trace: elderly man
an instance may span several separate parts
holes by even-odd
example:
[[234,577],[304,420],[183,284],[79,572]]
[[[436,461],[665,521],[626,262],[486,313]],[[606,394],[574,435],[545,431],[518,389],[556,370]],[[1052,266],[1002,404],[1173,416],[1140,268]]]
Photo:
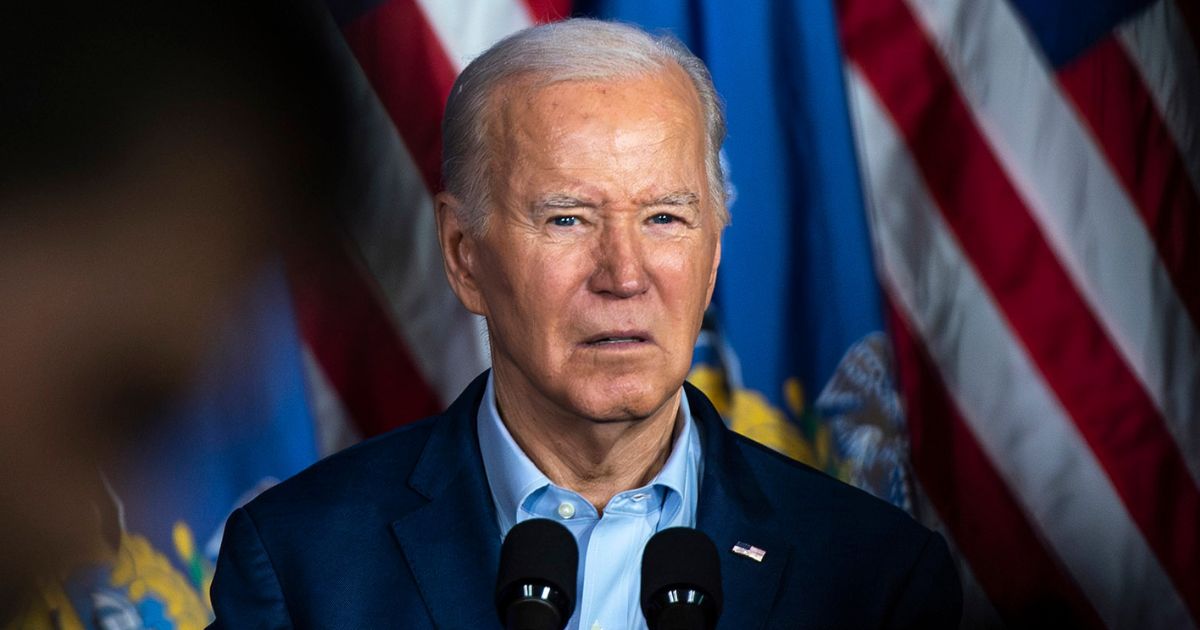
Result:
[[[944,541],[893,507],[730,433],[706,398],[684,382],[703,313],[713,293],[727,214],[717,155],[725,128],[712,84],[702,63],[678,45],[617,24],[576,19],[523,31],[495,45],[467,67],[452,90],[444,125],[446,191],[437,197],[439,236],[448,280],[465,307],[487,319],[493,369],[476,380],[445,413],[347,450],[267,492],[230,517],[212,591],[218,626],[480,628],[498,625],[491,596],[502,538],[515,523],[534,517],[556,519],[572,531],[580,546],[579,599],[568,628],[645,628],[637,598],[641,551],[652,534],[670,526],[698,527],[719,548],[725,604],[720,627],[955,627],[962,597]],[[763,551],[761,558],[731,551],[740,542]]]

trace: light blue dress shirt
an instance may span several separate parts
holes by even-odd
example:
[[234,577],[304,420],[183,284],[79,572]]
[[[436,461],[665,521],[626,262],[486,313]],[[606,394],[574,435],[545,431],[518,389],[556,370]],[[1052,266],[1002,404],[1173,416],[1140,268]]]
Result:
[[675,526],[694,527],[702,460],[699,438],[685,395],[681,395],[682,428],[661,471],[648,485],[616,494],[607,505],[602,516],[578,493],[552,484],[519,447],[499,417],[491,373],[477,416],[478,433],[484,466],[497,513],[499,528],[503,537],[516,523],[532,518],[548,518],[564,524],[576,538],[580,553],[576,606],[567,630],[618,630],[647,628],[639,603],[641,559],[644,546],[654,533]]

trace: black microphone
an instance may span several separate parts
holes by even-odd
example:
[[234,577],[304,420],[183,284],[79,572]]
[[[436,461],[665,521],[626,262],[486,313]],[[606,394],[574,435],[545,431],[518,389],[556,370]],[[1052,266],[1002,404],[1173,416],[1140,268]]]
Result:
[[706,534],[694,529],[678,527],[662,530],[649,540],[643,553],[641,589],[641,607],[650,630],[711,630],[715,627],[722,608],[722,594],[719,557],[715,546]]
[[562,524],[546,519],[530,519],[515,525],[509,532],[502,546],[495,595],[495,602],[501,623],[508,630],[560,630],[566,626],[575,607],[578,548],[574,537]]

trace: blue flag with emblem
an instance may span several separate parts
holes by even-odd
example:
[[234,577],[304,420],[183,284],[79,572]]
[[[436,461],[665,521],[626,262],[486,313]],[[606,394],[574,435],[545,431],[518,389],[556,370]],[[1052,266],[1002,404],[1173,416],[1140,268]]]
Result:
[[709,394],[734,429],[904,507],[910,508],[903,417],[894,386],[890,344],[883,332],[884,324],[845,93],[835,16],[831,2],[788,0],[738,4],[701,0],[673,0],[648,3],[635,0],[596,0],[577,4],[576,14],[626,21],[674,35],[705,61],[726,107],[728,133],[722,157],[731,191],[731,224],[723,237],[723,257],[714,304],[701,337],[691,380]]
[[269,486],[299,471],[318,457],[317,439],[307,399],[299,339],[282,270],[275,269],[258,285],[230,322],[187,400],[180,401],[162,431],[139,442],[139,451],[118,470],[104,471],[96,501],[101,520],[96,557],[58,583],[41,585],[41,597],[12,626],[23,628],[181,629],[205,627],[212,617],[208,594],[225,521],[230,512]]

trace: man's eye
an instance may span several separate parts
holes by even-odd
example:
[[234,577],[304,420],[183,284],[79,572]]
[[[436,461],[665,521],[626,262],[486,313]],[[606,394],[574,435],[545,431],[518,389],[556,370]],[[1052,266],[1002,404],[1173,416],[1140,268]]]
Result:
[[661,213],[654,215],[650,219],[651,224],[666,225],[675,222],[676,218],[670,214]]
[[578,218],[574,216],[559,216],[553,218],[551,221],[553,225],[560,227],[571,227],[578,224]]

